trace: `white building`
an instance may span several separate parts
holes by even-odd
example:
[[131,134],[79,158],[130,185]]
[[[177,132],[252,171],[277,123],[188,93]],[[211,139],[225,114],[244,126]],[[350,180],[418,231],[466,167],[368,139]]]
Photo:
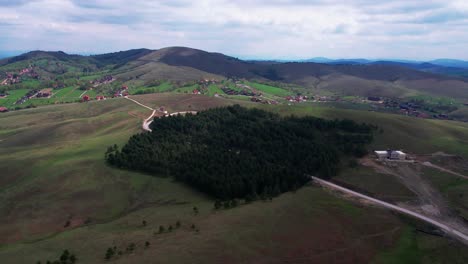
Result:
[[374,151],[374,152],[379,160],[384,160],[388,158],[388,152],[386,151]]
[[379,160],[383,160],[387,159],[394,160],[406,160],[407,155],[404,152],[395,150],[388,150],[386,151],[374,151],[374,152]]

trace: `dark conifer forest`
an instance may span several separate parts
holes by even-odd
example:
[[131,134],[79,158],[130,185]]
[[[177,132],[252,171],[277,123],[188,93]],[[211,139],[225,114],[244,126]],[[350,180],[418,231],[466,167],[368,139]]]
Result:
[[371,142],[374,127],[364,124],[359,124],[350,120],[328,120],[312,117],[284,117],[258,109],[247,109],[236,105],[228,107],[212,109],[193,115],[164,117],[155,120],[151,125],[152,132],[146,132],[132,136],[126,145],[120,150],[117,146],[109,147],[106,153],[106,161],[113,166],[125,169],[142,171],[157,176],[170,176],[174,178],[220,199],[247,198],[254,198],[260,195],[276,196],[281,193],[299,188],[309,180],[306,174],[329,178],[336,174],[342,161],[351,157],[358,157],[366,154],[366,145]]

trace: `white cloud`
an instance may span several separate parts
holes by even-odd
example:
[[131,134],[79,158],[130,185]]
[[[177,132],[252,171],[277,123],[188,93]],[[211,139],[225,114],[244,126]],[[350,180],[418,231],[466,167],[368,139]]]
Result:
[[179,0],[173,1],[152,1],[134,0],[130,3],[123,0],[101,0],[95,1],[79,0],[37,0],[32,1],[10,1],[8,5],[0,4],[0,32],[4,37],[0,42],[0,50],[26,50],[39,49],[75,52],[96,53],[141,47],[154,48],[181,45],[242,56],[272,58],[303,58],[315,56],[344,57],[381,57],[418,58],[453,57],[468,59],[464,46],[468,41],[468,5],[464,0],[438,1],[381,1],[359,0],[350,1],[324,0],[309,1],[299,0],[247,1],[208,0],[192,1]]

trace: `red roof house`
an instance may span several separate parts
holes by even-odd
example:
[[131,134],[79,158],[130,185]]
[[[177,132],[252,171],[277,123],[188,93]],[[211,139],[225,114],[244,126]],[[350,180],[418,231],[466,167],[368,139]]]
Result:
[[89,101],[90,99],[91,98],[87,95],[85,95],[82,97],[82,101],[85,102]]
[[8,108],[4,107],[0,107],[0,112],[8,112]]

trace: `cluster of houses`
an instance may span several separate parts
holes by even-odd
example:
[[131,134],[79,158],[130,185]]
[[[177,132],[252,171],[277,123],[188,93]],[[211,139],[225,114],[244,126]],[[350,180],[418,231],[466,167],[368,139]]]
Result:
[[35,96],[38,98],[49,98],[52,94],[52,89],[50,88],[46,89],[44,89],[38,92]]
[[93,87],[97,87],[101,85],[111,83],[115,81],[117,79],[111,75],[106,75],[99,79],[94,80],[90,82],[93,86]]
[[200,85],[205,85],[216,84],[220,82],[214,79],[202,79],[198,81],[197,84]]
[[397,150],[385,150],[381,151],[377,150],[373,152],[376,156],[378,160],[396,160],[394,161],[402,160],[406,160],[407,158],[407,154],[401,151]]
[[278,102],[274,100],[270,100],[264,99],[257,97],[252,97],[251,100],[253,102],[265,104],[270,104],[274,105],[278,104]]
[[290,102],[304,102],[308,100],[308,97],[306,96],[301,95],[297,95],[295,96],[287,96],[285,99]]
[[[88,95],[84,95],[83,97],[82,95],[81,102],[87,102],[91,100],[91,97]],[[99,95],[94,98],[98,101],[105,100],[107,99],[105,96]]]
[[118,97],[127,96],[129,95],[128,90],[128,86],[124,85],[121,88],[115,91],[113,97]]
[[3,85],[9,85],[13,84],[21,82],[20,81],[20,76],[17,74],[15,74],[7,73],[6,79],[3,80],[0,84]]
[[36,79],[40,76],[34,71],[33,67],[29,67],[20,70],[19,73],[6,73],[6,79],[3,80],[0,84],[1,85],[10,85],[18,83],[22,82],[21,81],[21,76],[26,75]]

